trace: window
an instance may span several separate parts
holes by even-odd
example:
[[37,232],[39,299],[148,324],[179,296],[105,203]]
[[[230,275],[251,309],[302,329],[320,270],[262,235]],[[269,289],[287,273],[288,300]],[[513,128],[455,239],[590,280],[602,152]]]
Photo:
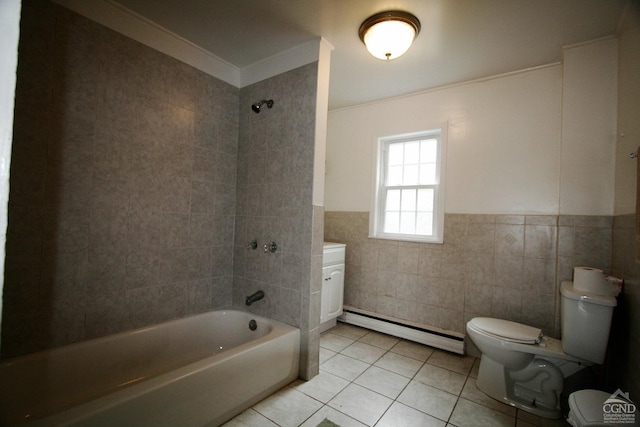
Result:
[[370,224],[371,237],[402,240],[443,243],[444,197],[443,172],[444,166],[444,135],[441,129],[421,133],[378,138],[378,149],[376,173],[376,189]]

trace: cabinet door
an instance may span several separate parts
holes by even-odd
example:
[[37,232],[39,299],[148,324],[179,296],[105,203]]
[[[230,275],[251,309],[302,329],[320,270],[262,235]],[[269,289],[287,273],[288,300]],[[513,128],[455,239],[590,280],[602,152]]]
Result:
[[323,281],[321,301],[321,323],[334,318],[342,314],[343,310],[344,276],[345,264],[340,264],[323,268]]

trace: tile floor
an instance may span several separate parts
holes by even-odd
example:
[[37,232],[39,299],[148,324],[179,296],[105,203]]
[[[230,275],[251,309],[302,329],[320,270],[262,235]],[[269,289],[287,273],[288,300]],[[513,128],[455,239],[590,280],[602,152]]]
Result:
[[570,426],[563,420],[556,421],[540,418],[500,403],[484,395],[475,385],[479,360],[469,356],[461,356],[339,322],[336,327],[324,333],[320,341],[320,374],[307,382],[299,380],[265,399],[227,423],[225,427],[246,426],[257,427],[290,426],[317,427],[325,418],[342,427],[370,426],[383,427],[417,426],[438,427],[451,426],[462,427],[503,426],[528,427],[532,426],[559,427]]

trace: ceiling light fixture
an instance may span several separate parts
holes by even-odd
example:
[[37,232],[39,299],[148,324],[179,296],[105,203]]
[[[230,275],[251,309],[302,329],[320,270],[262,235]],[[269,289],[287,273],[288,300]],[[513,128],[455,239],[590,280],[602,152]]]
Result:
[[395,11],[387,11],[376,14],[366,19],[361,25],[359,31],[360,38],[372,55],[377,58],[385,60],[389,60],[397,58],[407,51],[415,38],[419,33],[421,28],[420,21],[413,15],[407,12],[393,10]]

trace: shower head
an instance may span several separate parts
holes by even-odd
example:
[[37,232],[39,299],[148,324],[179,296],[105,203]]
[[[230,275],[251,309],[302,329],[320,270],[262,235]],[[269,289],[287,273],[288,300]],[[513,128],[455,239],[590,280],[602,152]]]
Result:
[[256,103],[255,103],[251,106],[252,110],[256,113],[260,113],[262,104],[266,104],[268,108],[272,108],[274,103],[274,101],[272,100],[261,100],[260,102]]

